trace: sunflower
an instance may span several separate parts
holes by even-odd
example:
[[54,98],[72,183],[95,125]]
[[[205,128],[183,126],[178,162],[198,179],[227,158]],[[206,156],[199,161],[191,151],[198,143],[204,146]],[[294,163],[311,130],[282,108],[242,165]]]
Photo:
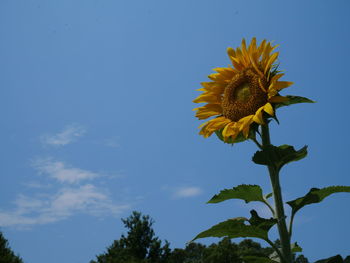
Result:
[[274,51],[277,46],[273,46],[271,43],[263,40],[258,47],[254,37],[248,47],[245,40],[243,38],[241,47],[234,49],[228,47],[227,52],[233,66],[219,68],[215,68],[216,73],[211,74],[207,77],[212,81],[200,83],[204,87],[198,90],[204,92],[194,100],[195,103],[206,103],[206,105],[194,109],[196,112],[196,117],[201,120],[215,117],[200,126],[200,134],[207,138],[215,132],[226,142],[234,142],[239,135],[248,138],[251,130],[252,124],[263,125],[265,120],[264,114],[273,117],[275,113],[275,104],[285,102],[288,98],[279,95],[279,91],[293,84],[292,82],[280,81],[280,79],[284,74],[277,70],[276,61],[279,53]]

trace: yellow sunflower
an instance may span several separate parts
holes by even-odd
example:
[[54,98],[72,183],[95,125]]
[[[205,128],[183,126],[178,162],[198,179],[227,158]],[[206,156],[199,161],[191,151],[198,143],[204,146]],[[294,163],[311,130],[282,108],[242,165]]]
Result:
[[254,37],[248,47],[244,39],[242,41],[242,46],[235,49],[229,47],[227,52],[233,66],[213,69],[218,73],[213,73],[207,77],[213,81],[200,83],[204,87],[198,90],[204,92],[193,101],[196,103],[207,103],[206,105],[193,109],[196,111],[196,115],[200,120],[216,116],[201,125],[200,135],[208,137],[215,132],[226,141],[234,142],[238,135],[242,134],[247,139],[252,123],[263,125],[264,121],[263,115],[265,111],[269,116],[274,116],[274,105],[288,100],[287,98],[279,95],[279,91],[293,84],[292,82],[282,81],[279,80],[284,74],[277,71],[275,63],[278,56],[278,52],[273,52],[277,46],[273,46],[271,43],[263,40],[258,47]]

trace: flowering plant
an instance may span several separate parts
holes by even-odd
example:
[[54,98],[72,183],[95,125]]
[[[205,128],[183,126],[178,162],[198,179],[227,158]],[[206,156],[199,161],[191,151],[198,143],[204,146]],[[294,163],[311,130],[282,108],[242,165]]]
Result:
[[[301,160],[307,156],[307,145],[297,151],[293,146],[287,145],[274,146],[271,142],[269,131],[269,122],[273,120],[277,121],[276,110],[281,107],[301,103],[314,103],[310,99],[298,96],[281,96],[281,91],[294,83],[280,80],[285,74],[278,70],[277,60],[279,53],[275,51],[276,47],[265,40],[258,46],[254,37],[248,47],[244,38],[241,46],[235,49],[229,48],[227,52],[232,63],[230,67],[214,68],[216,72],[208,76],[211,81],[201,83],[203,87],[198,90],[204,92],[193,101],[197,103],[207,103],[195,109],[197,118],[201,120],[211,118],[200,126],[200,134],[207,138],[215,133],[219,139],[228,144],[233,144],[248,140],[253,141],[259,149],[252,158],[253,162],[267,167],[272,188],[272,193],[264,195],[261,187],[257,185],[239,185],[230,189],[222,190],[211,198],[207,203],[217,203],[232,199],[240,199],[246,202],[260,202],[267,206],[274,217],[268,218],[261,218],[255,210],[251,210],[251,218],[238,217],[226,220],[197,235],[194,239],[209,237],[227,237],[231,238],[246,237],[258,238],[267,242],[276,251],[268,258],[259,258],[255,256],[244,257],[245,262],[293,263],[293,253],[301,252],[301,247],[292,241],[293,220],[296,214],[304,206],[320,202],[331,194],[342,192],[350,192],[350,186],[333,186],[322,188],[312,188],[305,196],[286,202],[291,208],[291,214],[287,223],[280,183],[279,174],[283,166],[291,162]],[[273,226],[277,226],[280,240],[280,248],[269,239],[268,232]],[[325,262],[343,262],[339,255],[326,260]],[[269,200],[273,199],[274,206]]]

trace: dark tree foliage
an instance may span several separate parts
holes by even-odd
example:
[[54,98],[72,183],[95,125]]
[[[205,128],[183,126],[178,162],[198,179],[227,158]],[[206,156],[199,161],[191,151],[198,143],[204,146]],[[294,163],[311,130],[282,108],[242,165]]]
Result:
[[191,243],[186,246],[185,249],[179,249],[177,248],[172,251],[169,257],[169,261],[166,263],[244,263],[242,257],[247,255],[251,255],[267,257],[272,253],[272,248],[262,248],[260,244],[248,239],[243,241],[238,244],[234,243],[228,238],[223,238],[220,242],[216,244],[214,243],[208,246],[203,245],[199,243]]
[[[273,252],[273,248],[263,248],[260,244],[249,239],[244,240],[237,244],[233,242],[228,238],[223,238],[220,242],[212,244],[208,246],[198,243],[189,243],[184,249],[176,248],[173,250],[169,249],[170,244],[166,241],[164,245],[156,236],[152,227],[154,222],[149,216],[133,211],[132,215],[122,221],[128,230],[127,235],[121,235],[120,240],[115,240],[111,246],[107,248],[106,252],[96,257],[96,261],[92,261],[89,263],[245,263],[242,258],[245,256],[269,257]],[[295,259],[295,263],[310,263],[302,254]],[[275,242],[276,246],[281,246],[278,240]]]
[[295,260],[295,263],[309,263],[308,259],[303,255],[299,255]]
[[264,257],[271,255],[274,251],[273,249],[269,247],[265,248],[262,248],[260,244],[250,239],[246,239],[239,243],[238,248],[239,254],[241,257],[244,256],[257,256]]
[[111,246],[107,248],[107,252],[97,256],[97,261],[91,261],[91,263],[142,263],[166,263],[170,253],[169,243],[166,241],[164,247],[158,237],[156,237],[152,226],[154,222],[148,215],[141,215],[141,213],[134,211],[131,216],[125,219],[121,219],[127,229],[128,229],[127,236],[123,235],[119,240],[115,240]]
[[214,263],[219,262],[226,263],[237,262],[241,262],[239,255],[239,251],[238,246],[237,244],[231,242],[231,239],[227,238],[223,238],[218,244],[211,244],[210,246],[206,248],[205,253],[203,258],[203,262],[208,263]]
[[14,254],[14,253],[9,246],[8,242],[3,235],[1,231],[0,234],[0,263],[23,263],[22,259],[17,255]]

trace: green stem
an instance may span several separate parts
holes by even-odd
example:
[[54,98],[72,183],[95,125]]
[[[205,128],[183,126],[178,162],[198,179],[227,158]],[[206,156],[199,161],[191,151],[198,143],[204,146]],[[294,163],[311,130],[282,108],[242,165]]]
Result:
[[[275,216],[277,220],[277,224],[281,243],[282,249],[283,258],[281,258],[281,261],[287,263],[292,263],[292,255],[290,241],[290,237],[287,228],[285,217],[283,202],[280,184],[279,179],[279,171],[275,165],[268,165],[268,168],[272,186],[274,199],[275,203]],[[266,124],[261,126],[262,134],[262,147],[264,148],[271,145],[270,139],[269,128],[267,121]]]
[[289,226],[289,235],[291,239],[292,235],[292,230],[293,226],[294,216],[296,214],[292,213]]
[[262,149],[262,145],[254,138],[251,138],[251,139],[258,147],[258,148]]

